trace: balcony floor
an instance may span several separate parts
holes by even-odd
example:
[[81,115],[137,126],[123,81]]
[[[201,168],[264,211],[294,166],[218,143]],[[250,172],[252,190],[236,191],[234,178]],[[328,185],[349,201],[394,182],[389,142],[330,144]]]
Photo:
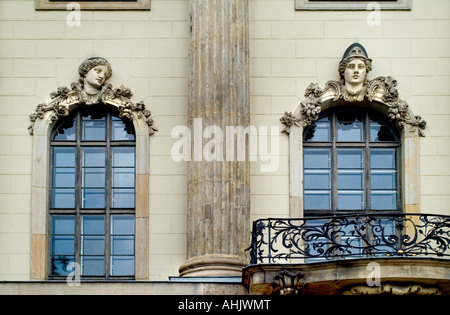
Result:
[[291,294],[320,295],[363,294],[441,294],[446,295],[450,294],[450,260],[429,258],[406,258],[378,258],[335,260],[311,263],[281,264],[260,264],[247,266],[243,271],[243,283],[251,295]]

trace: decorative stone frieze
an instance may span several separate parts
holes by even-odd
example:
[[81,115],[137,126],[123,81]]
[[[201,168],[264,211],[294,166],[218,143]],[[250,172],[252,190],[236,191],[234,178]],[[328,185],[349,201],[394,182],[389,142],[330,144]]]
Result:
[[68,116],[70,111],[76,108],[101,103],[117,110],[121,119],[126,122],[136,119],[142,119],[148,127],[150,136],[159,129],[154,124],[150,111],[146,109],[143,101],[135,103],[130,100],[133,94],[129,88],[122,86],[115,88],[105,81],[111,77],[112,69],[107,60],[99,57],[94,57],[86,60],[81,64],[79,70],[80,78],[80,82],[73,82],[70,89],[64,86],[51,93],[49,101],[37,105],[35,112],[30,115],[31,125],[27,128],[32,136],[36,120],[41,119],[46,119],[48,124],[51,124],[63,117]]
[[360,285],[354,286],[349,289],[344,291],[341,295],[441,295],[441,289],[434,287],[428,287],[416,284],[403,285],[399,284],[391,284],[383,284],[379,286],[372,286]]
[[399,98],[399,94],[397,88],[397,81],[393,78],[389,76],[385,77],[381,76],[371,80],[367,80],[367,73],[371,70],[372,66],[371,59],[368,58],[364,47],[356,42],[347,49],[339,65],[340,81],[331,80],[326,83],[325,87],[321,87],[316,83],[311,83],[305,91],[305,99],[301,102],[299,107],[295,113],[287,113],[279,119],[286,127],[282,131],[288,134],[290,133],[290,128],[293,124],[299,126],[306,126],[318,119],[320,113],[329,102],[342,103],[366,104],[364,106],[375,106],[402,130],[406,125],[410,125],[409,132],[418,132],[420,136],[425,136],[423,132],[427,123],[419,116],[415,116],[410,109],[407,103]]
[[[335,259],[304,263],[274,263],[252,264],[243,269],[243,284],[250,295],[367,295],[371,294],[398,295],[450,295],[450,260],[420,257],[402,257],[398,259],[377,257],[378,258],[346,259]],[[372,275],[368,268],[370,263],[378,263],[381,272],[378,281],[369,286],[368,281]]]

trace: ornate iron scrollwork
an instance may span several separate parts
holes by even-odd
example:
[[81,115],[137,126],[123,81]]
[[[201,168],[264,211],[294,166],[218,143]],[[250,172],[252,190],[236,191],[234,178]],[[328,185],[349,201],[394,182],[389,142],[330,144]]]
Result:
[[250,255],[252,264],[263,263],[274,263],[302,261],[312,262],[327,260],[372,257],[402,257],[425,256],[437,258],[450,258],[450,216],[419,214],[404,214],[392,213],[390,214],[381,214],[351,215],[303,219],[262,219],[254,222],[253,235]]

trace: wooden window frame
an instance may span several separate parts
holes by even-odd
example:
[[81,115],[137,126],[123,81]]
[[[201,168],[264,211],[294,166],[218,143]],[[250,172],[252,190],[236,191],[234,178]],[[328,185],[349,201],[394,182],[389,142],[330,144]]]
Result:
[[[105,108],[105,140],[82,140],[82,113],[80,109],[74,115],[76,134],[76,140],[54,140],[54,136],[64,121],[63,119],[54,127],[51,133],[50,141],[49,194],[48,198],[49,202],[49,222],[48,226],[49,244],[49,263],[51,261],[51,255],[52,229],[51,224],[53,216],[69,215],[74,216],[75,220],[74,248],[75,262],[80,263],[82,254],[81,250],[82,228],[83,217],[91,215],[104,217],[105,230],[104,239],[104,275],[100,276],[81,275],[81,279],[91,279],[112,280],[114,279],[133,280],[136,268],[134,268],[134,274],[125,276],[112,275],[111,269],[112,249],[111,239],[112,233],[111,228],[112,216],[117,215],[133,215],[136,228],[135,203],[133,208],[112,208],[112,155],[113,148],[131,147],[136,148],[136,140],[112,140],[112,111]],[[82,198],[81,194],[82,186],[82,164],[81,160],[83,149],[89,147],[101,147],[105,148],[106,159],[105,170],[105,204],[104,208],[84,208],[82,204]],[[75,148],[76,159],[75,176],[75,208],[64,209],[53,208],[51,204],[52,196],[53,149],[65,147]],[[51,264],[48,264],[48,279],[55,280],[65,279],[68,276],[62,275],[53,275],[51,272]],[[136,248],[136,234],[134,234],[134,245]],[[135,247],[133,251],[136,265]],[[84,114],[89,114],[88,110]],[[134,187],[135,191],[136,197],[136,187]]]
[[[50,141],[53,128],[58,122],[53,117],[54,111],[46,111],[41,119],[37,119],[33,127],[32,203],[31,208],[31,249],[30,280],[48,280],[49,248],[48,235],[49,213],[49,193]],[[150,131],[148,123],[144,117],[132,112],[132,121],[135,132],[135,152],[136,156],[135,177],[135,280],[149,280],[149,257],[148,253],[149,247],[149,181]],[[69,112],[81,107],[80,103],[75,103],[69,107]],[[117,105],[109,105],[113,109],[120,111]]]
[[[390,128],[395,132],[394,136],[396,141],[371,142],[369,137],[370,129],[370,114],[382,119],[382,115],[379,114],[366,108],[359,109],[357,108],[345,107],[341,110],[350,112],[354,110],[362,115],[363,121],[363,136],[362,141],[357,142],[353,141],[338,142],[336,133],[337,129],[337,115],[341,108],[333,108],[328,111],[323,113],[319,119],[326,116],[330,118],[330,139],[326,142],[308,142],[303,139],[303,148],[329,148],[331,151],[330,171],[331,181],[331,204],[329,210],[319,209],[310,210],[304,209],[304,215],[326,215],[345,214],[372,211],[379,213],[384,211],[391,212],[402,211],[401,192],[401,166],[400,168],[401,154],[400,137],[395,127],[389,124]],[[396,148],[396,167],[397,173],[396,177],[397,185],[397,202],[396,209],[386,210],[371,210],[371,203],[370,163],[370,150],[374,148]],[[337,163],[337,151],[340,147],[341,149],[358,148],[363,149],[364,156],[363,171],[363,188],[364,194],[363,198],[364,206],[362,210],[350,210],[338,209],[338,191],[337,176],[338,172]],[[303,173],[306,168],[302,165]],[[304,139],[307,132],[303,132]]]

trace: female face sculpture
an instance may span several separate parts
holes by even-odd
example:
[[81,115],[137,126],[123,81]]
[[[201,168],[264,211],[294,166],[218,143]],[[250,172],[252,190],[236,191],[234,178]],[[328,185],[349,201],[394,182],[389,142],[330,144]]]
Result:
[[106,59],[99,57],[94,57],[86,60],[80,65],[79,69],[80,81],[83,85],[84,91],[90,94],[94,94],[98,93],[101,88],[107,80],[111,77],[112,73],[111,65],[109,63]]
[[98,65],[91,69],[86,75],[84,79],[84,88],[86,89],[95,90],[99,90],[104,83],[105,83],[108,71],[108,69],[106,66]]

